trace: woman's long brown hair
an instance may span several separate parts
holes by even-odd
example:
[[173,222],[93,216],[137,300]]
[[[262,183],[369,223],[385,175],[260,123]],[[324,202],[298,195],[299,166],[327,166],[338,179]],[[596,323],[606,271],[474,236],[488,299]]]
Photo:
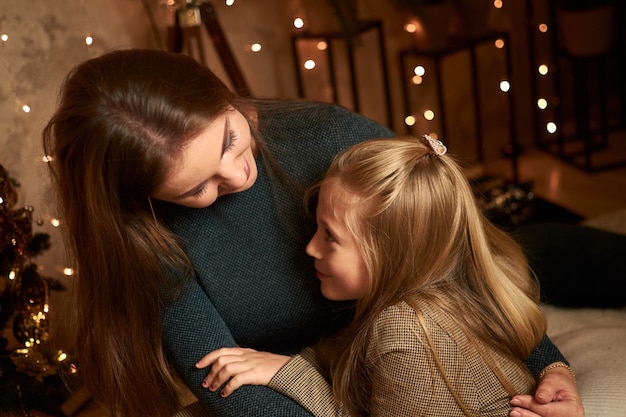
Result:
[[124,50],[111,52],[78,65],[67,77],[61,89],[58,108],[42,132],[45,153],[53,158],[49,164],[52,182],[62,216],[66,247],[77,272],[73,293],[73,336],[82,381],[100,403],[115,416],[170,416],[176,411],[178,392],[163,350],[159,311],[173,291],[163,277],[164,267],[190,268],[189,262],[173,236],[163,225],[155,225],[148,198],[163,180],[170,166],[187,142],[198,134],[216,117],[232,106],[238,109],[245,105],[208,69],[188,56],[153,50]]

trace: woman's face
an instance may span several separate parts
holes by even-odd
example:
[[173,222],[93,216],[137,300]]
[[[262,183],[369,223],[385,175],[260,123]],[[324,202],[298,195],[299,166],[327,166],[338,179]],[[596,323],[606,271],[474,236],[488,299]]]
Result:
[[180,157],[171,168],[164,183],[158,188],[153,198],[193,208],[207,207],[215,202],[219,196],[248,190],[257,179],[257,168],[255,160],[255,147],[248,122],[240,112],[231,108],[212,122],[206,129],[188,143],[181,153]]

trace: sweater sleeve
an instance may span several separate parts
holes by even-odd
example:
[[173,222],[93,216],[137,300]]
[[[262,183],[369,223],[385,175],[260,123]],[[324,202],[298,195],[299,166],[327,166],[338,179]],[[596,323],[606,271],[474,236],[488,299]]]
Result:
[[194,364],[202,357],[197,355],[199,351],[205,354],[222,347],[232,347],[237,345],[230,331],[217,310],[196,281],[189,279],[185,284],[179,297],[162,312],[164,335],[163,333],[164,346],[173,363],[174,368],[192,392],[204,406],[210,416],[215,417],[310,417],[309,413],[291,399],[265,386],[243,386],[227,398],[222,398],[219,394],[203,388],[200,384],[207,373],[207,369],[197,369]]
[[268,385],[268,387],[292,398],[308,410],[315,416],[325,417],[338,416],[349,416],[343,410],[342,406],[335,399],[331,385],[321,374],[318,370],[315,354],[311,348],[305,348],[301,353],[296,355],[284,366],[279,371],[272,379]]
[[526,365],[532,375],[536,378],[543,369],[554,362],[566,362],[569,366],[569,363],[547,335],[546,334],[540,342],[531,353],[526,361]]

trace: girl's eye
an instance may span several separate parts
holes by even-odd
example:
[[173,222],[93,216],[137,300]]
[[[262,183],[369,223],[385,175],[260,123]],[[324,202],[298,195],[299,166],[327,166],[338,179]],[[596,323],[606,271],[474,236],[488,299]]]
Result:
[[235,131],[231,129],[230,131],[229,129],[228,139],[224,147],[223,152],[224,153],[228,152],[230,150],[235,146],[235,142],[237,141],[237,136]]
[[326,241],[330,242],[334,242],[336,241],[335,239],[328,229],[325,229],[325,237]]

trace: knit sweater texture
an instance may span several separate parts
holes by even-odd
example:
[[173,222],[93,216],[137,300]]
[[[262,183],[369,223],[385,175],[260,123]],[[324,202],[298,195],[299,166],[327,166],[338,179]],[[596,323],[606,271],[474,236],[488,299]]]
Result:
[[[199,370],[193,365],[203,356],[220,347],[239,346],[286,354],[294,354],[317,341],[321,334],[345,325],[351,318],[349,304],[328,301],[322,295],[314,273],[313,262],[305,253],[305,245],[315,229],[306,221],[303,200],[289,192],[288,186],[269,175],[272,171],[262,157],[257,157],[258,178],[251,188],[243,192],[222,196],[211,207],[196,209],[160,203],[156,208],[174,233],[178,235],[195,269],[195,276],[186,278],[175,272],[173,278],[185,283],[177,299],[162,311],[164,346],[176,371],[213,417],[286,417],[311,416],[308,412],[292,400],[267,387],[245,385],[226,398],[201,387],[201,383],[208,370]],[[349,146],[368,139],[394,136],[393,131],[337,105],[287,101],[283,102],[259,102],[259,129],[261,137],[286,175],[303,187],[308,187],[320,180],[335,155]],[[535,356],[542,367],[563,357],[547,338],[546,345]]]

